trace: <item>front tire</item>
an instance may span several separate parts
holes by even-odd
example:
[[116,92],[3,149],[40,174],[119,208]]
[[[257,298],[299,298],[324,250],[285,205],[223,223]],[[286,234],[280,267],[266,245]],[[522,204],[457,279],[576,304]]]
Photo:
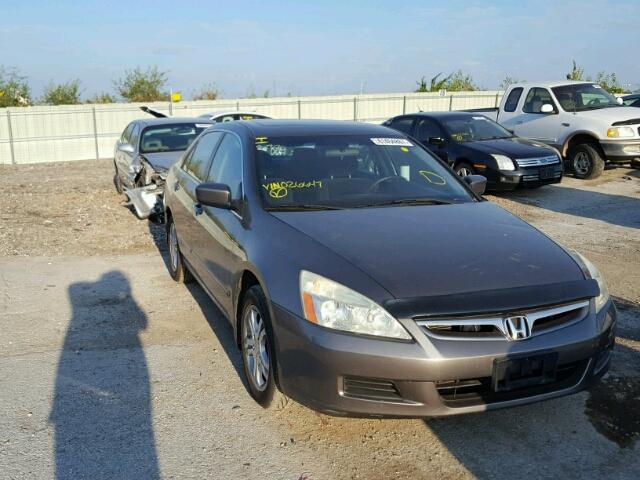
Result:
[[114,173],[113,182],[116,190],[118,194],[123,194],[124,191],[122,181],[119,174],[118,169],[114,161]]
[[463,177],[475,174],[475,171],[472,165],[466,162],[460,162],[454,167],[454,171],[458,176]]
[[579,144],[571,149],[569,157],[570,164],[573,170],[575,177],[581,179],[591,179],[599,177],[602,173],[604,169],[605,163],[597,148],[590,144]]
[[253,399],[264,408],[276,410],[282,410],[288,403],[288,399],[278,388],[275,377],[276,365],[273,331],[266,298],[260,286],[255,285],[248,289],[243,298],[243,304],[240,321],[240,335],[243,364],[249,392]]
[[168,269],[171,276],[177,283],[189,283],[193,281],[193,278],[191,274],[184,264],[182,255],[179,248],[177,232],[172,217],[169,216],[167,220],[166,232],[169,255],[168,264]]

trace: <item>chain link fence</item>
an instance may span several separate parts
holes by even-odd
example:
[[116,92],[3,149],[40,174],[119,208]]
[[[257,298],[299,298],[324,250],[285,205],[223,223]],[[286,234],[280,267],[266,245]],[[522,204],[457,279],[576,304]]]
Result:
[[503,92],[495,91],[478,92],[457,92],[442,96],[436,93],[379,94],[348,96],[304,97],[203,101],[191,101],[172,104],[161,102],[142,104],[77,105],[50,107],[28,107],[0,109],[0,164],[18,164],[108,158],[113,156],[114,143],[129,122],[148,115],[138,108],[143,105],[173,116],[197,116],[208,112],[246,110],[277,118],[292,119],[323,119],[350,120],[377,123],[396,115],[421,111],[434,111],[497,107]]

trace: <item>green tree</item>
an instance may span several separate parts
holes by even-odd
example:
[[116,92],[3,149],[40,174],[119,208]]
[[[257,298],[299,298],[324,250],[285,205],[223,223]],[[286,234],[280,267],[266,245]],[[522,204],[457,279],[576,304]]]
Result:
[[103,104],[116,103],[116,99],[114,95],[109,93],[103,92],[101,93],[97,93],[87,99],[85,103],[90,104]]
[[465,74],[462,70],[458,70],[450,75],[446,84],[446,89],[450,91],[473,91],[478,90],[478,86],[474,83],[473,78],[470,74]]
[[163,90],[167,82],[167,72],[159,70],[157,66],[152,66],[143,71],[139,66],[132,70],[127,70],[123,77],[115,81],[114,85],[118,94],[125,99],[131,102],[142,102],[161,101],[169,99],[169,94]]
[[0,108],[31,105],[30,88],[25,77],[20,75],[16,70],[0,66]]
[[511,85],[524,82],[524,80],[522,81],[507,75],[502,81],[499,86],[499,89],[504,91],[505,90]]
[[48,105],[69,105],[81,103],[80,98],[80,81],[77,79],[58,84],[51,82],[45,87],[40,103]]
[[604,71],[597,73],[595,80],[595,83],[599,85],[610,93],[614,94],[618,94],[625,93],[625,90],[620,84],[615,73],[606,74]]
[[566,79],[569,80],[579,81],[583,80],[584,74],[584,70],[578,66],[575,60],[572,60],[572,70],[566,75]]
[[443,89],[446,89],[447,83],[452,75],[450,75],[444,78],[440,78],[442,75],[442,71],[430,79],[428,84],[424,76],[417,83],[418,87],[415,91],[418,93],[431,92],[437,92]]
[[215,84],[210,83],[202,86],[200,90],[196,92],[192,95],[192,100],[216,100],[219,96],[219,92]]

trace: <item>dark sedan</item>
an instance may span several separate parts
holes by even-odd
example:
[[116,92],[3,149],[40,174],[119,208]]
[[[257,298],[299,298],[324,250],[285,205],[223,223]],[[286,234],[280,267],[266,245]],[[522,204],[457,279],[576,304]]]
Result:
[[488,181],[487,188],[495,190],[511,190],[520,186],[535,187],[562,181],[563,166],[556,150],[540,143],[517,137],[497,123],[478,113],[460,112],[423,112],[414,114],[398,116],[388,120],[383,124],[411,136],[451,166],[457,174],[464,176],[477,173],[486,177]]
[[458,177],[426,150],[402,134],[386,127],[346,122],[259,120],[218,124],[203,133],[168,174],[165,203],[170,275],[179,282],[196,278],[231,324],[242,358],[249,392],[263,407],[281,407],[288,397],[327,414],[375,416],[427,416],[456,414],[524,404],[576,392],[607,371],[614,342],[616,315],[603,278],[587,259],[566,250],[523,221],[480,197],[485,179],[479,176]]
[[632,94],[621,97],[623,102],[623,105],[628,106],[635,107],[639,107],[640,109],[640,93],[635,93],[637,94]]

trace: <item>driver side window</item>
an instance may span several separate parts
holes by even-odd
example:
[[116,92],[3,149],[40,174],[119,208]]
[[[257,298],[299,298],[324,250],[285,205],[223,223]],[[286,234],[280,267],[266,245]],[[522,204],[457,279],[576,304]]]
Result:
[[423,118],[418,121],[416,127],[416,132],[415,136],[420,142],[424,143],[428,143],[430,138],[443,138],[442,132],[440,128],[437,123],[430,119]]
[[548,90],[543,88],[531,88],[528,93],[523,106],[523,112],[528,113],[536,113],[534,114],[542,113],[541,109],[544,104],[550,104],[556,109],[555,105]]

